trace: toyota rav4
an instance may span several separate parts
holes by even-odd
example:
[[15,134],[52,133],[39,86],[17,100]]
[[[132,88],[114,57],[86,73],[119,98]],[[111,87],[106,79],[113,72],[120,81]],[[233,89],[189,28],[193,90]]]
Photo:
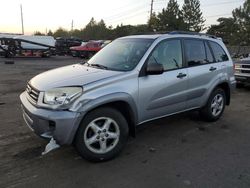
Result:
[[27,125],[40,137],[53,139],[60,145],[73,144],[81,156],[92,161],[102,161],[114,158],[124,147],[129,135],[134,135],[137,126],[146,122],[190,110],[198,110],[203,118],[208,121],[217,121],[223,113],[225,106],[230,104],[230,95],[236,84],[232,60],[222,40],[215,37],[196,33],[173,32],[168,34],[131,36],[116,39],[95,55],[87,62],[54,69],[38,75],[28,82],[26,91],[20,95],[24,119]]

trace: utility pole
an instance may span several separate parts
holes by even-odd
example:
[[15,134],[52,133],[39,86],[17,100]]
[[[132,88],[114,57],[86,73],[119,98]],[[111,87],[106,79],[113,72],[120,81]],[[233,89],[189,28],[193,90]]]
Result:
[[74,28],[74,23],[72,18],[71,29],[72,32]]
[[154,0],[151,0],[151,4],[150,13],[150,20],[152,18],[153,10],[153,6]]
[[20,4],[21,15],[21,19],[22,29],[22,33],[24,36],[24,28],[23,21],[23,17],[22,4]]

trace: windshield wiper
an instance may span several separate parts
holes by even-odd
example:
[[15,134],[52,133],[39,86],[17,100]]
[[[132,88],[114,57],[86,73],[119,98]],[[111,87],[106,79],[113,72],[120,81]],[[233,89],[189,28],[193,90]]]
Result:
[[85,65],[90,66],[90,64],[86,61],[80,62],[81,65]]
[[102,69],[106,69],[107,70],[109,68],[105,66],[100,64],[89,64],[89,66],[97,67]]

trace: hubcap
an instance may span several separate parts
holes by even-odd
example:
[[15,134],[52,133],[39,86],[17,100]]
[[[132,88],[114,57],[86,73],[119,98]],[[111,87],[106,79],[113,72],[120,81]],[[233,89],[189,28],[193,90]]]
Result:
[[93,152],[99,154],[103,154],[108,152],[112,150],[117,144],[119,140],[120,132],[120,130],[118,124],[112,119],[108,117],[101,117],[95,119],[91,122],[90,122],[85,130],[84,135],[84,142],[88,149]]
[[221,94],[217,94],[212,101],[211,106],[212,115],[215,116],[221,115],[219,114],[222,112],[224,104],[223,96]]

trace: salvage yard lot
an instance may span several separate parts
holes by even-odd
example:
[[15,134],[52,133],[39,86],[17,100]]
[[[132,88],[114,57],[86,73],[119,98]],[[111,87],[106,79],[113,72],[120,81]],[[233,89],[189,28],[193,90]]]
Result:
[[22,119],[19,97],[20,93],[25,89],[27,81],[37,74],[50,69],[80,62],[80,59],[68,57],[54,57],[50,58],[25,58],[13,59],[16,64],[5,64],[6,59],[0,57],[0,187],[89,187],[94,188],[103,187],[114,188],[153,187],[157,188],[191,187],[207,188],[214,187],[232,188],[239,187],[250,187],[250,87],[237,89],[232,96],[231,106],[226,108],[224,115],[217,123],[207,123],[200,120],[196,112],[185,113],[151,122],[138,131],[136,138],[131,138],[122,154],[117,158],[111,161],[103,163],[91,163],[80,158],[73,148],[69,146],[60,148],[44,156],[40,154],[48,142],[39,138],[31,132]]

